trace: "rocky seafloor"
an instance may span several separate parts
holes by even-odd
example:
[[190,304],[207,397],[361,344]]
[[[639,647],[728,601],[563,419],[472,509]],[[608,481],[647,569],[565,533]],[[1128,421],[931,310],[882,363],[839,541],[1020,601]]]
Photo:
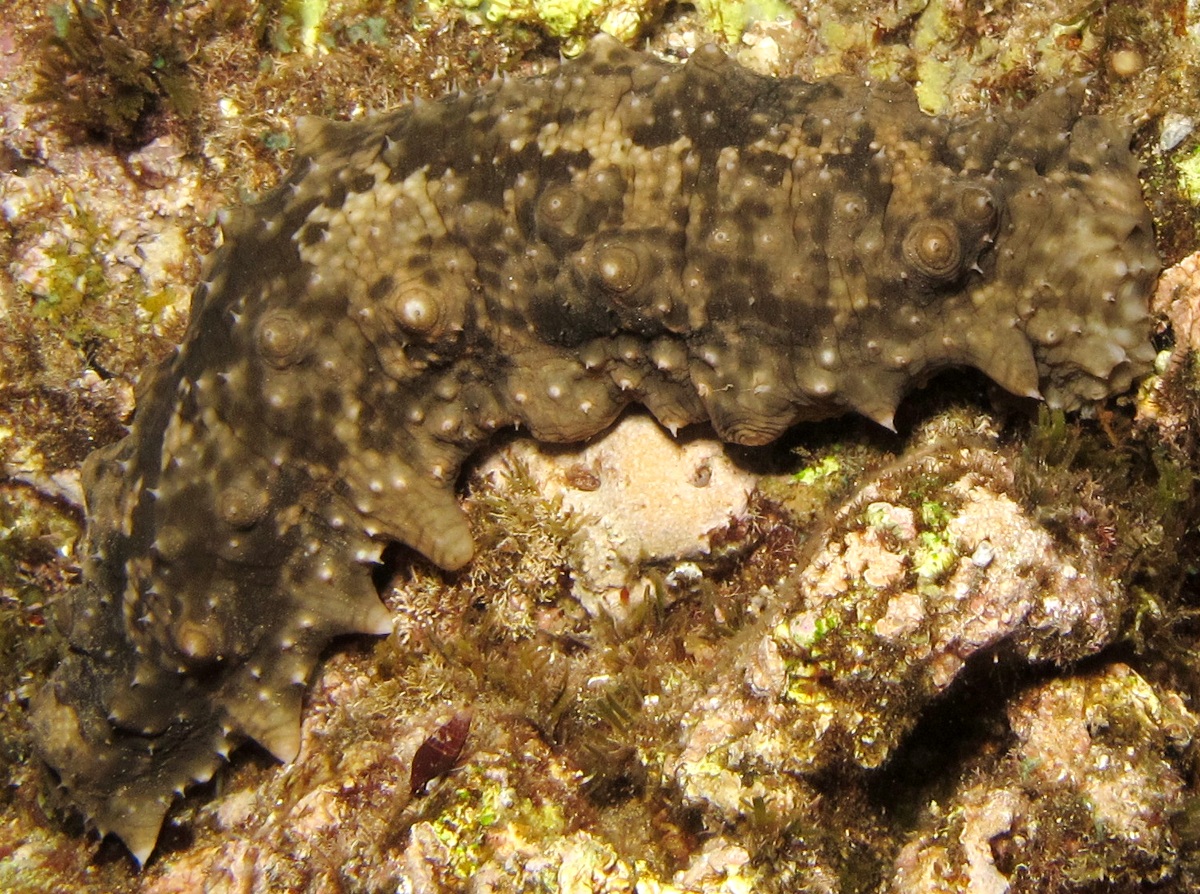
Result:
[[[1189,5],[804,3],[663,9],[662,4],[454,4],[401,11],[383,2],[208,2],[15,4],[1,28],[0,233],[0,634],[4,647],[0,756],[7,784],[0,809],[0,889],[16,891],[1084,892],[1189,891],[1200,887],[1200,787],[1195,739],[1200,635],[1196,477],[1200,405],[1200,184],[1199,13]],[[91,449],[119,438],[133,408],[136,376],[179,339],[201,254],[212,246],[215,210],[261,191],[287,166],[296,114],[351,117],[492,75],[552,67],[557,43],[615,21],[674,56],[719,35],[742,62],[765,72],[815,77],[838,71],[910,79],[928,112],[966,112],[993,103],[1018,103],[1066,76],[1087,76],[1094,107],[1130,119],[1166,268],[1154,299],[1160,356],[1156,373],[1137,392],[1069,417],[999,395],[979,376],[941,376],[903,404],[895,436],[859,419],[802,426],[773,448],[726,448],[699,429],[676,442],[638,413],[592,444],[550,451],[513,436],[476,459],[463,483],[479,558],[451,576],[398,549],[378,576],[396,628],[386,639],[348,639],[328,654],[306,702],[300,757],[285,767],[251,745],[236,753],[228,772],[178,803],[151,862],[139,874],[118,842],[89,834],[32,754],[24,706],[62,647],[44,613],[76,576],[80,462]]]

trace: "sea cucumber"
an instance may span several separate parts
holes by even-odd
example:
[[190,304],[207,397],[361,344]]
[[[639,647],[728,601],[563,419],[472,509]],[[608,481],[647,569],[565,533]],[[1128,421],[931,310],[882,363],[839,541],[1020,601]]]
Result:
[[580,58],[538,78],[498,80],[480,89],[348,124],[301,119],[296,166],[275,191],[225,223],[226,240],[194,294],[190,326],[178,353],[146,379],[128,437],[94,454],[83,469],[88,512],[81,583],[58,609],[71,649],[31,706],[37,748],[98,831],[118,834],[141,864],[150,856],[171,801],[191,783],[209,779],[240,740],[255,739],[284,762],[297,755],[301,701],[320,651],[339,633],[386,634],[392,627],[369,573],[386,541],[402,541],[448,570],[468,563],[474,546],[454,491],[460,463],[495,431],[516,425],[547,441],[574,442],[604,430],[629,403],[642,403],[669,430],[704,421],[731,443],[764,445],[796,422],[858,412],[887,427],[904,392],[942,367],[976,367],[1007,390],[1069,408],[1125,390],[1151,366],[1147,296],[1160,266],[1127,135],[1115,121],[1080,113],[1083,85],[1059,86],[1020,110],[951,121],[922,114],[908,85],[840,77],[814,83],[757,76],[708,46],[677,66],[598,38]]

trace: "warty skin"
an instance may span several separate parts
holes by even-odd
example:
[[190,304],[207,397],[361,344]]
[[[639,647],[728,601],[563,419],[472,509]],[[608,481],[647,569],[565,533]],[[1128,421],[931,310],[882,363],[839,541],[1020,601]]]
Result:
[[170,803],[192,783],[210,779],[239,742],[251,737],[286,762],[298,753],[301,701],[318,657],[333,636],[392,630],[369,573],[386,541],[403,541],[448,570],[470,562],[474,544],[454,492],[459,465],[495,431],[516,425],[544,441],[577,442],[605,429],[629,403],[643,404],[670,431],[704,421],[730,443],[765,445],[797,422],[857,412],[889,427],[904,392],[942,367],[976,367],[1007,390],[1069,409],[1126,390],[1152,363],[1147,296],[1160,267],[1127,136],[1114,121],[1080,114],[1082,85],[1062,86],[1017,111],[953,120],[922,115],[909,86],[838,77],[814,84],[756,76],[708,46],[679,67],[599,37],[580,58],[538,78],[498,80],[479,90],[349,124],[302,119],[296,166],[275,192],[225,221],[226,240],[194,294],[190,327],[177,354],[143,382],[130,435],[87,460],[83,581],[57,610],[71,650],[32,704],[38,749],[98,831],[118,834],[140,864],[150,856]]

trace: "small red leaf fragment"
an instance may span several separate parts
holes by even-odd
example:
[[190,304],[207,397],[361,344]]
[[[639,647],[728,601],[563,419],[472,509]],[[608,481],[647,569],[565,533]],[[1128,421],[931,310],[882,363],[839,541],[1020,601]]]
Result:
[[423,792],[428,783],[448,773],[456,766],[464,748],[471,724],[471,712],[464,710],[458,712],[449,720],[432,733],[417,749],[412,760],[410,778],[410,793],[414,797]]

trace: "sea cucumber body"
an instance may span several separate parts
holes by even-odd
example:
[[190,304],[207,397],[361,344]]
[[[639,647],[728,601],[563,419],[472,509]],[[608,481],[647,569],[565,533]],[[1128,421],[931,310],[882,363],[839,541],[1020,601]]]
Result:
[[117,833],[141,862],[150,854],[170,801],[191,782],[210,778],[233,746],[250,736],[286,762],[298,752],[301,699],[318,655],[334,635],[391,629],[368,572],[385,541],[403,541],[449,570],[468,563],[474,547],[453,490],[461,462],[494,431],[516,425],[547,441],[575,442],[601,431],[630,403],[642,403],[670,430],[706,420],[729,442],[763,445],[797,422],[857,411],[887,426],[904,391],[941,367],[975,366],[1008,390],[1069,408],[1125,390],[1151,363],[1146,297],[1159,267],[1127,137],[1112,121],[1079,114],[1082,86],[1061,87],[1019,111],[956,121],[923,116],[908,86],[837,78],[815,84],[756,76],[708,47],[679,67],[599,38],[580,59],[539,78],[497,81],[479,90],[349,124],[302,120],[297,164],[280,188],[227,223],[226,239],[194,297],[192,322],[179,352],[143,384],[129,437],[91,457],[84,471],[88,514],[83,581],[60,612],[73,649],[33,705],[39,750],[98,829]]

